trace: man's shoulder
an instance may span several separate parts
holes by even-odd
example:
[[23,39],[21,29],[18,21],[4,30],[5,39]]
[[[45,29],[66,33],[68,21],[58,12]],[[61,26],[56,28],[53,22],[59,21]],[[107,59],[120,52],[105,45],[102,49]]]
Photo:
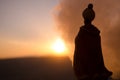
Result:
[[92,25],[84,25],[80,27],[80,31],[83,32],[85,32],[83,31],[91,33],[95,34],[99,34],[100,32],[100,31],[96,26]]

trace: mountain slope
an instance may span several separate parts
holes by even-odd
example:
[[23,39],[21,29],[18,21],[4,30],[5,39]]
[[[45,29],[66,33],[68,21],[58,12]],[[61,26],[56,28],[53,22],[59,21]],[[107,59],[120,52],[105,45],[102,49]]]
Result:
[[75,76],[72,68],[72,63],[68,57],[42,57],[38,58],[22,58],[14,59],[0,60],[0,80],[75,80]]

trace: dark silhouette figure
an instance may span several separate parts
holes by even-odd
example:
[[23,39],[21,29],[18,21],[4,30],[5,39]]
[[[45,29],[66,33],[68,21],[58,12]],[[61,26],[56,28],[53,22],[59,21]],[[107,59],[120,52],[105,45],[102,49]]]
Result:
[[93,10],[93,6],[94,5],[90,4],[89,3],[88,8],[86,8],[83,12],[84,24],[86,24],[81,27],[79,32],[75,39],[75,44],[74,61],[74,70],[76,75],[78,79],[79,80],[107,80],[112,74],[112,72],[108,71],[105,66],[104,63],[102,54],[101,43],[100,31],[93,25],[90,23],[94,20],[95,16],[95,12]]

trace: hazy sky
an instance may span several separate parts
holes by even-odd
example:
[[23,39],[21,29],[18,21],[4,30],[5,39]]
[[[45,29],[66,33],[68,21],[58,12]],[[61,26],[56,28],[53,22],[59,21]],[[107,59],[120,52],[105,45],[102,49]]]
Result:
[[101,34],[101,40],[103,56],[104,58],[105,64],[110,70],[114,72],[114,76],[119,76],[120,74],[120,0],[61,0],[61,3],[59,3],[58,8],[59,9],[55,12],[60,14],[55,16],[56,20],[57,24],[58,22],[58,27],[61,32],[63,37],[68,44],[68,42],[72,45],[69,47],[73,47],[70,49],[69,50],[72,55],[74,52],[74,41],[75,37],[77,34],[80,28],[83,24],[83,20],[82,13],[83,11],[87,6],[90,2],[92,2],[94,6],[93,8],[96,14],[96,16],[93,22],[94,25],[101,31],[100,36]]
[[[96,13],[96,17],[93,23],[93,24],[99,28],[101,32],[102,46],[103,54],[106,65],[113,71],[120,74],[120,53],[120,41],[120,5],[120,0],[0,0],[0,58],[16,57],[25,56],[33,56],[40,55],[38,56],[45,55],[52,55],[51,46],[55,41],[57,37],[59,37],[61,33],[63,38],[66,42],[66,43],[70,43],[70,47],[69,50],[71,55],[72,53],[71,57],[73,57],[74,49],[74,39],[81,25],[83,25],[82,11],[87,7],[88,3],[92,2],[94,5],[94,9]],[[56,29],[56,28],[60,30],[56,30]]]
[[53,10],[56,5],[58,4],[58,0],[0,0],[0,58],[13,57],[19,56],[23,56],[30,55],[28,56],[39,55],[45,55],[42,53],[46,53],[49,52],[45,49],[48,49],[53,40],[58,36],[58,34],[55,29],[54,21],[52,15]]

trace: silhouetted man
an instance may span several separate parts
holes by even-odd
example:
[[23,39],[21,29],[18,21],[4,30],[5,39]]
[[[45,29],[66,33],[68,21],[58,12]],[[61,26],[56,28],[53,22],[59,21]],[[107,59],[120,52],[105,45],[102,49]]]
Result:
[[105,68],[102,54],[101,45],[101,38],[99,34],[100,34],[100,31],[93,25],[90,23],[94,20],[95,16],[95,12],[93,10],[93,6],[94,5],[90,4],[89,3],[88,8],[86,8],[83,12],[84,24],[81,28],[80,26],[80,30],[78,34],[75,39],[75,44],[74,61],[74,70],[76,75],[78,79],[79,80],[107,80],[112,74],[113,73],[109,71]]

